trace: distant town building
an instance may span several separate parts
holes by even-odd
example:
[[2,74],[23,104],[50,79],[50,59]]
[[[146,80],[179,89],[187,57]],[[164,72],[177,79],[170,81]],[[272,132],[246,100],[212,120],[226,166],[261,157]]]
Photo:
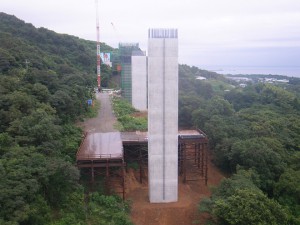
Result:
[[196,79],[199,80],[206,80],[206,78],[201,76],[197,76]]

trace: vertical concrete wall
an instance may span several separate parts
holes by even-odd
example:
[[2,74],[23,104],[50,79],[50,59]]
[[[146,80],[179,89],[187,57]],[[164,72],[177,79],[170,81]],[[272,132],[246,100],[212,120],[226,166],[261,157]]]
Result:
[[142,56],[138,55],[140,56],[132,56],[132,105],[137,109],[143,111],[147,110],[147,60],[146,56]]
[[[155,203],[174,202],[178,200],[178,47],[177,30],[171,29],[149,29],[148,54],[148,133],[149,187],[149,192],[150,202]],[[174,35],[168,35],[172,33]]]

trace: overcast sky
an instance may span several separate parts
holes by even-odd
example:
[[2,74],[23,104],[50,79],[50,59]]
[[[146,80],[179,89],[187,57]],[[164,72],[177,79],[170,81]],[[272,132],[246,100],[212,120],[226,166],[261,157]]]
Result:
[[[226,65],[249,66],[300,66],[300,0],[125,0],[99,0],[99,5],[101,41],[115,47],[121,42],[139,42],[142,49],[147,51],[147,28],[162,28],[167,27],[178,28],[179,34],[179,62],[191,65],[201,66]],[[11,14],[37,27],[44,27],[57,32],[69,34],[92,40],[96,40],[96,15],[95,0],[0,0],[0,10],[6,13]]]

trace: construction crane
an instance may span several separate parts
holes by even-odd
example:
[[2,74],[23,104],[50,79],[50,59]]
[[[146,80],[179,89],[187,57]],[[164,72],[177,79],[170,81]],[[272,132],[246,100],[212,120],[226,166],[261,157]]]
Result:
[[114,30],[116,31],[116,27],[114,25],[112,21],[111,24]]
[[96,42],[97,48],[97,80],[98,90],[100,93],[101,89],[101,65],[100,48],[100,35],[99,18],[99,13],[98,0],[95,0],[96,8],[96,23],[97,39],[97,44]]

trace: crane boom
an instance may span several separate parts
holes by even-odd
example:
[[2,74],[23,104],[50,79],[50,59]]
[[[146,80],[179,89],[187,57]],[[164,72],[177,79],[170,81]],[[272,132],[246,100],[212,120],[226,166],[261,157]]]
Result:
[[97,48],[97,80],[98,90],[100,93],[101,89],[101,65],[100,48],[100,34],[99,17],[99,13],[98,0],[95,0],[96,6],[96,23],[97,39],[97,44],[96,42]]

